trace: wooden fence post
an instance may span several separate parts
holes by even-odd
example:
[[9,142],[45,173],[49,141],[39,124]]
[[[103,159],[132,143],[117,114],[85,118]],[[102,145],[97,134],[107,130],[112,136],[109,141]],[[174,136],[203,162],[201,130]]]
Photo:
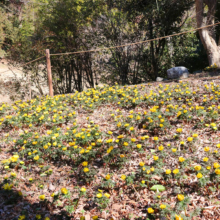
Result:
[[46,54],[47,68],[48,79],[49,93],[50,96],[53,96],[53,89],[52,80],[51,67],[50,52],[50,50],[48,49],[46,49]]

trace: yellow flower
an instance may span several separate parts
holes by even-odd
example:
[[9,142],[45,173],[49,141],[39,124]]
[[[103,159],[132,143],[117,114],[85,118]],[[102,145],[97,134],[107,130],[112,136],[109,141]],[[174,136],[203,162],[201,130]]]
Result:
[[153,156],[153,158],[156,162],[159,158],[158,156]]
[[139,150],[142,146],[141,144],[137,144],[136,146]]
[[147,170],[146,173],[149,174],[150,174],[151,170]]
[[69,191],[65,188],[62,188],[61,191],[61,193],[66,195],[68,192]]
[[19,216],[18,220],[25,220],[26,216],[24,215],[20,215],[22,216]]
[[13,177],[16,177],[16,173],[11,173],[12,178]]
[[166,205],[162,204],[160,206],[161,209],[165,209],[166,207]]
[[182,194],[178,194],[177,197],[178,200],[180,201],[184,200],[184,195]]
[[154,167],[152,167],[150,168],[151,172],[154,172],[155,168],[154,170]]
[[108,173],[105,177],[106,180],[109,180],[111,177]]
[[203,160],[205,162],[207,162],[209,159],[210,158],[204,157]]
[[128,146],[128,143],[126,142],[123,143],[124,146]]
[[35,161],[39,160],[39,155],[38,155],[34,157],[34,160],[37,160]]
[[45,200],[45,195],[40,195],[39,198],[41,200]]
[[173,170],[174,175],[175,174],[179,173],[179,169],[174,169],[176,170]]
[[17,162],[17,161],[19,157],[18,155],[15,155],[9,158],[11,159],[8,159],[12,161],[10,162]]
[[85,173],[88,172],[89,172],[89,168],[85,167],[83,170]]
[[147,209],[149,210],[147,210],[149,214],[150,214],[154,213],[154,209],[150,208]]
[[184,162],[185,160],[185,158],[181,157],[179,157],[179,162]]
[[14,155],[9,159],[13,162],[16,162],[18,160],[19,156],[20,155]]
[[121,179],[124,180],[126,179],[126,175],[121,175]]
[[79,153],[82,154],[85,152],[84,148],[83,150],[82,148]]
[[139,164],[142,168],[143,167],[145,163],[144,162],[140,162]]
[[49,135],[53,132],[50,130],[48,130],[47,133]]
[[145,184],[145,181],[143,180],[140,182],[143,184]]
[[207,166],[206,169],[209,170],[211,169],[211,166]]
[[181,141],[180,144],[183,145],[186,143],[183,141]]
[[103,195],[108,198],[110,197],[110,194],[106,193]]
[[44,220],[50,220],[50,218],[49,217],[45,217]]
[[102,193],[98,193],[96,196],[97,198],[101,198],[102,197]]
[[209,147],[205,147],[204,150],[206,152],[208,152],[210,150]]
[[86,188],[82,187],[80,191],[82,192],[86,192]]
[[201,170],[201,165],[197,165],[193,168],[197,171]]
[[197,176],[197,178],[202,178],[204,176],[200,173],[198,173]]
[[193,137],[194,138],[198,137],[198,134],[194,134],[192,135]]
[[120,156],[120,158],[124,158],[125,157],[122,153]]
[[2,188],[5,190],[6,190],[10,191],[13,186],[11,183],[10,186],[7,182],[6,184],[4,184]]
[[164,149],[163,145],[162,145],[158,147],[158,150],[161,151]]
[[172,148],[172,152],[176,153],[175,152],[178,150],[176,148]]
[[220,144],[215,145],[219,148],[220,148]]
[[82,166],[85,166],[83,167],[88,166],[88,162],[86,161],[85,160],[82,164]]
[[153,137],[154,142],[155,141],[158,141],[159,138],[157,137]]
[[171,171],[170,169],[167,169],[165,173],[168,175],[172,172]]
[[55,195],[55,193],[53,193],[49,196],[54,197]]
[[175,220],[183,220],[183,218],[181,216],[175,215]]
[[136,138],[131,138],[131,142],[135,142],[136,140]]
[[41,219],[41,215],[39,214],[37,214],[36,217],[36,219]]
[[192,142],[193,141],[193,137],[188,137],[187,140],[188,142]]
[[183,132],[182,131],[182,128],[177,128],[176,132],[179,133]]
[[219,163],[215,162],[213,165],[214,168],[216,169],[220,167]]
[[220,175],[220,169],[216,169],[215,172],[217,175]]

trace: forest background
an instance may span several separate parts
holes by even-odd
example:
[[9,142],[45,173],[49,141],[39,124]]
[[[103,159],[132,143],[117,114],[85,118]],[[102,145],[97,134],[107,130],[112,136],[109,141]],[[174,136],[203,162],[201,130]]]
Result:
[[[50,49],[51,54],[91,50],[97,48],[112,47],[157,38],[197,28],[196,18],[195,1],[191,0],[180,1],[176,0],[150,0],[146,1],[132,0],[125,1],[109,0],[36,0],[1,0],[0,5],[0,56],[7,59],[14,67],[45,55],[45,49]],[[57,56],[51,56],[54,93],[72,93],[76,91],[81,91],[86,88],[92,88],[102,82],[111,85],[116,82],[122,85],[129,84],[136,84],[154,80],[159,76],[165,78],[167,69],[176,66],[186,66],[191,73],[204,68],[209,65],[205,50],[200,40],[198,32],[195,31],[187,34],[129,46],[94,52]],[[47,78],[46,69],[46,60],[42,59],[24,67],[22,71],[38,84],[42,78]],[[220,3],[217,3],[217,8],[214,21],[219,22],[219,15]],[[220,30],[217,26],[214,33],[219,37]],[[208,7],[204,8],[204,17],[208,11]]]

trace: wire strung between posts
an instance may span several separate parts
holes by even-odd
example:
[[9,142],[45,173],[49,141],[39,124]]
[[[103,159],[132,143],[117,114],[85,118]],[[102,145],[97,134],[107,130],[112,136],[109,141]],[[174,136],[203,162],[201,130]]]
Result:
[[[41,59],[45,57],[46,56],[42,56],[36,59],[31,61],[19,66],[19,67],[23,67],[29,64]],[[0,72],[0,74],[11,71],[10,69],[2,72]]]
[[110,47],[106,48],[103,48],[91,50],[84,51],[72,52],[63,53],[51,54],[49,55],[51,56],[68,55],[73,54],[84,53],[91,52],[95,52],[99,51],[112,49],[117,48],[129,46],[134,45],[140,44],[153,41],[159,40],[171,37],[180,35],[188,33],[202,29],[213,26],[220,24],[220,22],[210,25],[205,26],[200,28],[198,28],[191,30],[175,34],[157,38],[144,41],[140,41],[140,42],[133,43],[117,46]]
[[[92,50],[82,51],[74,52],[60,53],[54,54],[50,54],[50,56],[55,56],[66,55],[75,54],[91,52],[95,52],[104,50],[108,50],[110,49],[124,47],[134,45],[140,44],[153,41],[159,40],[167,38],[184,34],[199,30],[209,27],[211,27],[220,24],[220,22],[210,25],[204,26],[200,28],[198,28],[191,30],[175,34],[157,38],[144,41],[142,41],[134,43],[128,44],[117,46],[105,48],[96,49]],[[21,67],[25,66],[36,61],[41,59],[45,57],[46,56],[42,56],[38,58],[24,64],[19,67]],[[10,71],[12,70],[5,70],[7,71],[0,72],[0,74],[3,73]]]

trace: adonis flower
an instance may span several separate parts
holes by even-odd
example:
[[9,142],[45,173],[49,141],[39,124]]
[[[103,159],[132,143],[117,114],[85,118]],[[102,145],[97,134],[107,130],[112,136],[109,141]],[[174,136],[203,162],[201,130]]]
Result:
[[65,188],[62,188],[61,191],[61,193],[66,195],[68,192],[69,191]]
[[40,195],[39,198],[41,200],[45,200],[45,195]]
[[200,173],[198,173],[197,175],[197,179],[198,177],[199,179],[203,177],[204,176]]
[[188,142],[192,142],[193,141],[193,137],[188,137],[187,140]]
[[149,210],[147,210],[149,214],[153,214],[154,213],[154,209],[150,208],[147,209]]
[[166,207],[166,205],[162,204],[160,206],[161,209],[165,209]]
[[179,162],[184,162],[185,160],[185,158],[181,157],[179,157]]
[[168,175],[172,172],[171,171],[170,169],[167,169],[165,173]]
[[158,150],[161,151],[164,149],[163,145],[162,145],[158,147]]
[[180,194],[178,194],[177,197],[178,200],[180,201],[184,200],[184,195]]
[[87,168],[85,168],[82,170],[86,173],[87,172],[89,172],[89,168],[85,167]]
[[201,165],[197,165],[193,168],[197,171],[201,170]]
[[139,164],[142,168],[143,167],[145,163],[144,162],[140,162]]
[[126,179],[126,175],[121,175],[121,179],[124,180]]

